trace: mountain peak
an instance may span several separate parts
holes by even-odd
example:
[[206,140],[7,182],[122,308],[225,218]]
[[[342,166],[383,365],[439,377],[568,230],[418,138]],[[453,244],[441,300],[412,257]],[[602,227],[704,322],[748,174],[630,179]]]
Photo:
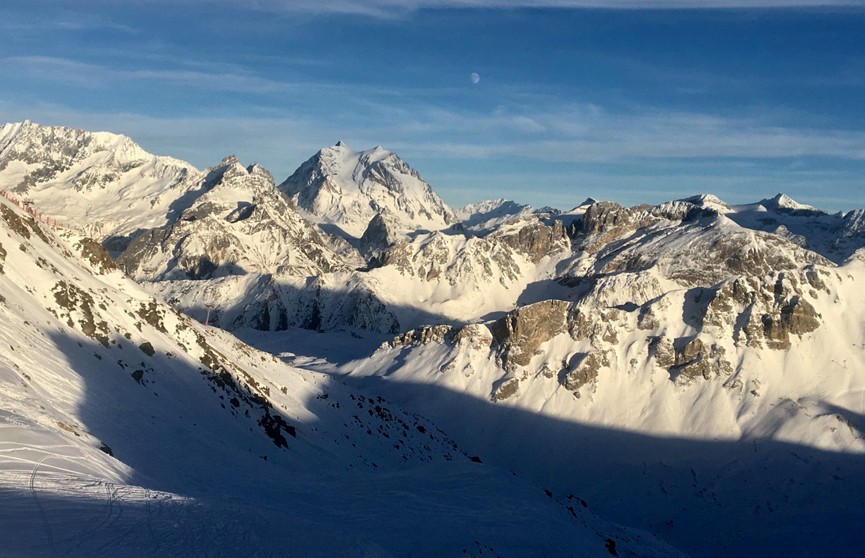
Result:
[[758,203],[768,209],[806,210],[807,211],[818,211],[814,207],[807,205],[798,203],[790,197],[782,193],[778,193],[774,197],[762,200]]
[[324,149],[307,161],[278,187],[289,196],[297,207],[315,219],[334,225],[350,237],[360,238],[375,215],[384,212],[391,216],[394,229],[401,234],[415,229],[437,230],[446,228],[456,220],[452,210],[437,196],[419,174],[395,154],[379,146],[359,152],[352,151],[341,140],[333,147]]
[[232,166],[237,164],[241,164],[237,156],[232,154],[223,158],[217,166],[218,167]]

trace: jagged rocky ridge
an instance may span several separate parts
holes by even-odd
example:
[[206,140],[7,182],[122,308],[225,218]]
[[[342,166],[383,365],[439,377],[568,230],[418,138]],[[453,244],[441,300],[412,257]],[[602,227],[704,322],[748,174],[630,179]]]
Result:
[[[832,262],[777,235],[742,229],[725,216],[685,200],[656,207],[625,208],[604,201],[583,206],[578,214],[566,215],[568,236],[575,255],[560,257],[554,282],[562,299],[541,300],[515,309],[499,320],[464,327],[432,326],[399,336],[391,343],[393,347],[444,340],[456,345],[467,336],[488,341],[470,344],[477,350],[492,352],[501,371],[511,374],[535,361],[534,373],[542,372],[579,396],[581,388],[597,382],[599,369],[623,367],[620,337],[635,334],[640,340],[629,342],[628,353],[640,354],[639,363],[650,362],[677,382],[717,378],[728,384],[735,383],[733,355],[743,348],[786,350],[796,341],[820,328],[825,318],[814,308],[817,300],[838,302],[837,285],[844,282]],[[573,351],[558,364],[543,347],[559,335],[567,335],[581,351]],[[532,247],[535,254],[548,253],[525,234],[519,246]],[[519,379],[502,385],[511,396]],[[502,393],[492,393],[494,399],[502,399]],[[478,337],[479,328],[490,331]]]
[[[357,154],[342,143],[319,152],[278,188],[269,173],[258,165],[244,166],[232,156],[204,173],[183,173],[196,179],[167,185],[156,197],[173,199],[168,210],[155,203],[138,220],[164,223],[152,228],[138,227],[122,240],[125,224],[106,231],[99,239],[114,252],[122,269],[186,310],[200,316],[207,308],[217,309],[215,322],[227,328],[249,325],[269,330],[300,326],[323,330],[346,326],[385,332],[417,325],[425,319],[462,323],[551,297],[585,306],[640,307],[679,288],[718,290],[723,281],[766,282],[766,273],[830,267],[839,259],[838,245],[821,240],[827,215],[782,197],[735,209],[708,195],[654,206],[624,207],[591,199],[569,213],[532,213],[528,207],[499,201],[462,209],[465,225],[447,228],[456,217],[406,163],[380,148]],[[118,164],[137,169],[144,160],[166,165],[122,137],[26,124],[3,126],[1,159],[7,168],[29,165],[29,174],[8,189],[24,196],[55,190],[54,201],[83,188],[58,187],[59,177],[72,172],[79,178]],[[334,223],[347,218],[341,203],[323,201],[322,191],[353,190],[345,199],[370,201],[364,208],[365,229],[355,246],[327,233],[303,217],[280,190],[303,202],[307,213]],[[410,218],[416,204],[441,217],[437,231],[404,235],[411,222],[403,220],[396,229],[385,211],[373,210],[385,190]],[[765,229],[771,225],[804,227],[804,218],[820,217],[807,242]],[[117,178],[104,180],[102,196],[120,196],[139,186]],[[835,226],[850,242],[858,238],[855,212],[836,218]],[[807,312],[807,301],[797,298],[782,313]],[[807,248],[808,244],[826,247],[824,255]],[[760,227],[746,227],[758,212]]]

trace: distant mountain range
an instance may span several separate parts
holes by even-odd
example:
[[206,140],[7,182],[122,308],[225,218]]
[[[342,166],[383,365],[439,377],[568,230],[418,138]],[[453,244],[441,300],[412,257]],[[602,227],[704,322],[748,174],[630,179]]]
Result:
[[[444,483],[454,469],[461,487],[486,506],[511,505],[487,492],[486,479],[502,483],[502,494],[523,494],[533,482],[545,488],[522,527],[506,522],[478,540],[457,529],[445,550],[523,556],[513,548],[544,548],[540,554],[676,556],[660,539],[697,556],[775,553],[853,555],[861,512],[865,377],[865,228],[862,209],[832,215],[780,195],[750,204],[731,206],[711,194],[632,208],[590,198],[567,212],[499,199],[452,210],[404,160],[380,147],[357,153],[341,142],[318,152],[279,185],[265,168],[229,157],[204,172],[175,159],[150,155],[124,136],[24,123],[0,127],[0,189],[4,190],[0,285],[4,313],[5,420],[16,430],[0,430],[0,468],[32,483],[43,454],[80,476],[142,488],[182,495],[196,464],[208,463],[228,444],[226,463],[203,477],[201,487],[214,487],[235,468],[248,476],[385,469],[404,480],[376,518],[396,507],[396,493],[423,485],[421,463],[433,463],[429,478]],[[394,530],[377,537],[351,522],[360,535],[391,555],[402,555]],[[453,502],[449,497],[424,495],[418,501],[438,508],[427,520],[437,522]],[[283,362],[186,317],[231,331],[280,357]],[[171,466],[187,445],[195,448],[191,464]],[[339,518],[306,510],[335,531]],[[637,527],[652,536],[615,526],[594,514]],[[274,489],[298,497],[296,485],[286,481]],[[150,457],[153,444],[165,444],[165,455]],[[14,467],[10,451],[29,456]],[[592,513],[576,503],[590,495]],[[125,408],[135,415],[111,422]],[[97,450],[110,445],[116,460]]]

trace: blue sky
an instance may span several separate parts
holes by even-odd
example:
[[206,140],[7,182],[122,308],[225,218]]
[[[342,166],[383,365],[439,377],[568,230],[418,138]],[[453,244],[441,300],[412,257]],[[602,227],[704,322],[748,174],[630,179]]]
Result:
[[660,202],[708,191],[732,203],[755,201],[782,191],[801,202],[832,211],[865,207],[865,0],[842,3],[801,0],[706,0],[613,0],[606,2],[583,0],[406,0],[330,1],[234,0],[51,1],[5,2],[0,19],[0,122],[25,120],[127,134],[151,152],[179,157],[203,169],[234,153],[247,163],[260,162],[280,181],[320,148],[342,140],[358,150],[380,145],[399,153],[453,206],[501,196],[537,206],[573,207],[589,196],[629,204]]

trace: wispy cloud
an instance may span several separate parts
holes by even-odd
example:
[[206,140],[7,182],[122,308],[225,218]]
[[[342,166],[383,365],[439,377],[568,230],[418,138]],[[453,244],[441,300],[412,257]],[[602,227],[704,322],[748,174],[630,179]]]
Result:
[[[331,0],[327,1],[313,0],[131,0],[126,5],[172,5],[185,4],[199,7],[214,6],[230,6],[232,10],[243,9],[273,13],[323,15],[343,15],[362,16],[383,19],[396,19],[421,10],[489,9],[494,10],[525,9],[599,9],[622,10],[701,10],[724,9],[769,9],[847,7],[858,8],[865,7],[865,0]],[[131,32],[132,28],[96,17],[91,21],[78,17],[67,17],[63,16],[38,24],[38,28],[75,29],[110,28]],[[118,0],[90,0],[89,5],[117,6]],[[28,23],[16,22],[17,29]],[[0,28],[8,27],[9,23],[0,23]]]
[[[653,10],[664,9],[743,9],[764,8],[851,7],[865,7],[865,1],[861,0],[362,0],[358,1],[340,0],[321,2],[314,0],[247,0],[238,3],[249,8],[277,12],[313,13],[320,14],[347,14],[389,18],[424,9],[510,9],[533,8],[576,9]],[[211,0],[211,2],[220,2],[223,0]]]
[[16,67],[18,75],[30,75],[47,78],[60,83],[73,83],[90,88],[101,88],[110,83],[116,84],[131,80],[136,80],[143,83],[157,84],[161,83],[193,88],[207,88],[211,90],[263,94],[295,91],[310,84],[296,84],[261,77],[251,73],[241,73],[222,66],[213,65],[213,71],[186,69],[126,69],[115,66],[89,63],[67,58],[47,56],[19,56],[0,59],[0,63]]
[[696,112],[679,112],[648,107],[642,112],[628,114],[609,112],[594,104],[561,103],[553,108],[541,108],[513,113],[499,107],[490,114],[452,112],[436,108],[429,110],[419,107],[412,108],[413,119],[400,119],[401,125],[421,137],[440,137],[442,142],[422,141],[422,150],[445,157],[478,158],[515,157],[556,162],[604,162],[637,159],[714,158],[753,158],[834,157],[853,160],[865,160],[865,132],[771,124],[762,116],[729,118]]
[[105,31],[114,31],[129,34],[137,33],[136,28],[109,20],[97,13],[80,13],[75,11],[53,9],[44,11],[38,18],[28,17],[12,12],[6,12],[0,22],[0,29],[13,32],[30,31],[61,31],[82,32]]
[[38,55],[34,56],[15,56],[0,58],[0,67],[7,67],[19,77],[25,76],[39,78],[66,85],[75,85],[87,88],[97,88],[102,86],[109,73],[106,69],[98,65],[67,58]]
[[[93,89],[129,82],[153,87],[174,86],[180,91],[201,89],[283,97],[289,95],[292,101],[275,107],[264,102],[258,109],[284,118],[333,122],[331,128],[343,138],[353,137],[372,142],[408,145],[442,157],[479,158],[512,157],[561,162],[597,162],[635,159],[720,157],[745,158],[833,157],[852,160],[865,160],[865,132],[830,128],[808,128],[809,114],[781,114],[775,121],[764,113],[731,117],[699,112],[678,111],[652,106],[635,106],[623,111],[551,96],[530,97],[528,102],[518,93],[516,103],[505,97],[502,103],[487,111],[457,109],[442,104],[433,97],[417,99],[412,93],[376,85],[337,84],[312,80],[283,81],[242,72],[242,68],[218,69],[128,69],[87,63],[56,57],[33,56],[0,58],[0,66],[15,67],[19,75],[30,74],[64,83],[73,82]],[[319,109],[329,111],[328,118],[295,106],[332,97],[334,102]]]

